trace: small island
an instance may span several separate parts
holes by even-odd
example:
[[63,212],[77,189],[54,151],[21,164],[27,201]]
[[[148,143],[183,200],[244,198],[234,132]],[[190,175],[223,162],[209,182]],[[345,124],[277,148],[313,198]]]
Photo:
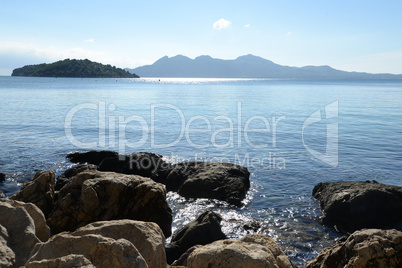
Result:
[[27,65],[23,67],[19,68],[13,70],[12,76],[42,77],[64,77],[97,78],[139,78],[139,76],[131,73],[120,68],[114,66],[101,64],[102,63],[93,62],[87,59],[83,60],[70,59],[66,59],[49,64]]

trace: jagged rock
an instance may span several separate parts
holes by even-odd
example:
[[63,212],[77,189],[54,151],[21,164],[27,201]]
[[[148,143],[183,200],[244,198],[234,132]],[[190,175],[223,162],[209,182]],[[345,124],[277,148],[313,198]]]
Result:
[[337,181],[339,182],[320,183],[313,188],[313,195],[319,202],[324,215],[322,219],[323,224],[330,226],[334,226],[337,230],[343,233],[349,233],[364,228],[383,228],[394,227],[395,224],[402,222],[402,187],[381,184],[374,181],[359,182],[349,181]]
[[77,255],[81,255],[90,261],[92,265],[98,268],[123,267],[148,267],[141,255],[131,242],[125,239],[119,239],[117,240],[99,235],[94,235],[74,236],[66,233],[62,233],[54,236],[45,243],[40,243],[35,246],[27,263],[32,263],[38,261],[49,260],[61,258],[72,254]]
[[312,261],[305,267],[309,268],[363,268],[367,267],[388,268],[393,268],[402,267],[402,232],[395,230],[364,229],[355,232],[347,238],[347,240],[339,243],[332,247],[326,248]]
[[271,238],[257,234],[248,235],[237,241],[235,240],[220,240],[196,249],[191,253],[187,260],[187,264],[189,268],[215,268],[243,268],[254,267],[252,268],[267,267],[289,268],[293,267],[290,261],[276,243]]
[[221,200],[236,205],[240,205],[246,194],[250,186],[249,176],[250,174],[247,168],[237,165],[229,163],[211,162],[189,161],[172,165],[170,169],[165,168],[156,173],[152,178],[157,181],[164,183],[169,191],[176,191],[182,196],[188,198],[209,198]]
[[81,172],[92,170],[97,170],[97,166],[92,164],[88,164],[86,165],[81,165],[73,167],[68,169],[59,176],[57,177],[55,186],[55,190],[58,191],[66,184],[68,180],[76,175]]
[[90,151],[88,152],[77,152],[71,153],[66,156],[72,163],[86,163],[90,164],[99,165],[102,161],[104,159],[110,157],[114,157],[118,156],[118,152],[108,151]]
[[21,190],[9,198],[27,203],[32,203],[39,207],[46,216],[52,211],[54,203],[55,174],[53,170],[47,170],[45,171],[38,172],[20,189]]
[[6,229],[8,235],[7,246],[15,253],[15,266],[18,267],[25,264],[33,247],[41,241],[36,235],[36,229],[34,220],[28,212],[23,203],[7,199],[0,199],[0,225]]
[[175,234],[172,236],[171,243],[166,250],[168,262],[169,264],[177,259],[190,248],[196,245],[205,245],[221,239],[226,239],[226,235],[221,231],[220,223],[222,219],[220,215],[210,210],[206,210],[206,211],[202,213],[195,219],[191,222],[186,225]]
[[123,238],[131,242],[138,250],[147,263],[149,267],[158,268],[166,268],[165,239],[162,231],[157,224],[150,222],[144,222],[129,220],[117,220],[113,221],[104,221],[92,223],[78,229],[70,235],[77,236],[81,236],[89,234],[97,234],[106,237],[112,238],[116,240]]
[[172,212],[166,201],[166,191],[164,186],[149,179],[141,176],[120,174],[111,172],[88,171],[79,173],[68,181],[68,183],[60,190],[58,199],[56,203],[53,212],[49,215],[48,224],[54,233],[58,233],[64,231],[73,231],[80,227],[93,222],[100,221],[120,219],[128,219],[153,222],[157,223],[161,228],[166,237],[171,235]]
[[45,268],[43,267],[50,268],[70,268],[72,267],[77,268],[75,267],[84,268],[96,268],[89,260],[82,255],[79,255],[72,254],[58,258],[52,259],[47,259],[39,261],[34,261],[30,262],[25,265],[25,268]]
[[9,268],[14,267],[15,263],[15,255],[13,251],[8,247],[7,242],[9,238],[6,228],[4,228],[1,224],[0,227],[0,267]]

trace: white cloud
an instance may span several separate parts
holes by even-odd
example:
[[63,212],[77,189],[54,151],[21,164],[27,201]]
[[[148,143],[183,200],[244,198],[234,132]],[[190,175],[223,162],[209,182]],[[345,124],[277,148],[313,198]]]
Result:
[[95,42],[95,39],[91,38],[90,39],[86,39],[85,42],[87,43],[91,43]]
[[288,36],[292,35],[292,32],[288,32],[287,31],[286,36]]
[[250,26],[250,24],[246,24],[245,26],[244,24],[244,28],[249,28]]
[[213,24],[213,28],[217,30],[221,30],[226,28],[230,26],[232,22],[224,19],[223,18],[217,21]]

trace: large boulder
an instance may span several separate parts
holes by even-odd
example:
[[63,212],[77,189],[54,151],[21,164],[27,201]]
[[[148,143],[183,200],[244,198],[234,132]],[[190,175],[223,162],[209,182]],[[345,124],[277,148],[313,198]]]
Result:
[[188,268],[249,268],[247,267],[260,268],[272,267],[279,268],[291,268],[292,266],[290,261],[276,243],[270,238],[263,235],[256,234],[252,235],[248,235],[237,241],[235,240],[220,240],[210,244],[195,249],[190,255],[187,260]]
[[370,229],[364,229],[355,232],[346,239],[346,241],[341,242],[332,247],[326,248],[312,261],[305,267],[309,268],[363,268],[367,267],[388,268],[393,268],[402,267],[402,233],[394,229],[390,230]]
[[205,245],[221,239],[226,239],[226,235],[221,231],[220,223],[222,219],[220,215],[210,210],[206,210],[195,219],[191,222],[186,225],[176,233],[172,236],[171,243],[166,249],[167,257],[169,265],[170,264],[177,259],[190,248],[196,245]]
[[72,163],[86,163],[90,164],[99,165],[103,160],[104,159],[110,157],[114,157],[118,156],[118,153],[113,151],[89,151],[87,152],[77,152],[71,153],[66,156]]
[[54,203],[55,172],[52,170],[47,170],[45,171],[38,172],[20,189],[21,190],[9,198],[27,203],[32,203],[39,207],[46,216],[52,211]]
[[250,186],[249,176],[250,174],[247,168],[237,165],[229,163],[211,162],[190,161],[188,162],[182,162],[171,166],[170,169],[165,168],[154,174],[153,179],[165,184],[168,191],[176,191],[182,196],[188,198],[209,198],[221,200],[236,205],[240,205],[246,194]]
[[359,182],[351,181],[340,181],[336,182],[320,183],[314,187],[312,195],[319,201],[323,214],[322,223],[329,226],[334,226],[339,232],[348,233],[364,228],[387,228],[392,227],[402,221],[402,187],[381,184],[374,181]]
[[70,168],[66,170],[60,175],[56,178],[55,191],[59,191],[68,181],[70,179],[76,175],[81,172],[93,170],[97,170],[97,166],[92,164],[83,164],[85,165],[80,165],[73,167]]
[[45,243],[37,244],[32,251],[29,259],[27,262],[27,266],[33,265],[40,261],[58,259],[71,255],[83,255],[94,266],[98,268],[123,267],[136,267],[147,268],[148,266],[138,251],[131,242],[125,239],[119,239],[117,240],[99,235],[92,235],[74,236],[66,233],[62,233],[54,236]]
[[[7,246],[14,254],[14,259],[13,261],[17,267],[24,265],[27,260],[32,249],[36,244],[42,242],[37,236],[41,236],[42,240],[46,240],[49,236],[49,231],[45,224],[44,225],[45,220],[42,212],[34,205],[7,199],[0,199],[0,226],[3,226],[2,231],[2,236],[4,240],[7,239]],[[12,255],[7,255],[8,259],[12,259]],[[7,236],[3,235],[7,233]]]
[[0,225],[0,267],[9,268],[10,268],[14,267],[15,263],[15,255],[13,251],[7,245],[9,238],[8,234],[7,229]]
[[32,261],[26,264],[24,268],[45,268],[43,267],[50,268],[70,268],[72,267],[77,268],[75,267],[84,268],[96,268],[89,260],[82,255],[79,255],[72,254],[58,258],[52,259],[46,259],[39,261]]
[[120,174],[111,172],[89,171],[79,173],[68,181],[68,183],[61,189],[53,211],[50,215],[47,222],[53,232],[58,233],[64,231],[73,231],[85,225],[96,221],[100,221],[122,219],[128,219],[153,222],[158,224],[166,237],[171,235],[172,212],[166,201],[166,191],[164,186],[149,179],[141,176]]
[[92,223],[78,229],[70,235],[77,236],[81,236],[91,234],[97,234],[106,237],[112,238],[116,240],[123,238],[131,242],[138,250],[147,263],[148,267],[159,268],[166,268],[165,239],[163,233],[157,224],[150,222],[144,222],[129,220],[117,220],[113,221],[104,221]]

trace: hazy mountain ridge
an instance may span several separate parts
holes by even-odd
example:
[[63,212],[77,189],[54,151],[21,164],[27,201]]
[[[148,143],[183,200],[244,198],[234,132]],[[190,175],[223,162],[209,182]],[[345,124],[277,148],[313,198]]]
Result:
[[226,60],[218,59],[205,55],[197,57],[194,59],[181,55],[170,57],[164,56],[151,65],[146,65],[132,69],[126,68],[125,70],[137,74],[142,77],[161,77],[208,78],[268,78],[291,79],[402,79],[402,75],[386,74],[374,74],[358,72],[348,72],[334,69],[327,65],[321,66],[315,66],[293,67],[280,65],[263,58],[249,54],[237,58],[233,60]]

